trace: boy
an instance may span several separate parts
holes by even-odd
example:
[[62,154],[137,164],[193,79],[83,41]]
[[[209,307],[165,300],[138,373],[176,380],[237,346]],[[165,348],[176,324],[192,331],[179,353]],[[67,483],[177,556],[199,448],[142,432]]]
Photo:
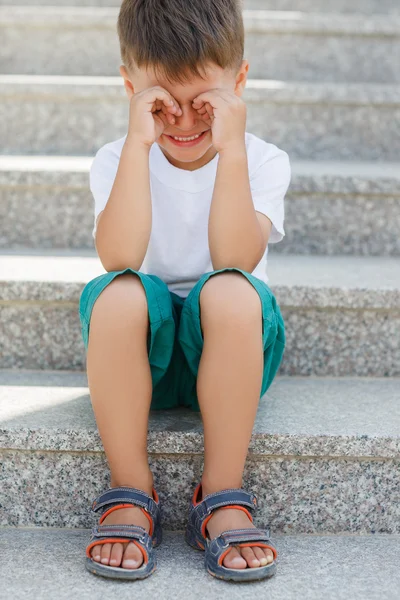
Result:
[[111,486],[93,502],[92,509],[103,511],[98,527],[94,528],[86,553],[86,566],[91,572],[107,577],[134,579],[146,577],[155,569],[154,549],[161,541],[160,507],[147,457],[147,433],[149,409],[163,409],[183,405],[201,411],[204,430],[204,470],[190,503],[186,542],[205,551],[207,571],[223,579],[237,580],[270,577],[275,571],[276,550],[271,546],[267,530],[258,530],[251,521],[257,498],[242,488],[242,476],[259,399],[270,386],[282,359],[285,344],[284,321],[265,274],[268,241],[276,243],[283,239],[284,199],[292,174],[287,153],[246,132],[246,106],[241,98],[250,64],[243,59],[244,37],[241,8],[239,0],[123,0],[118,19],[122,61],[120,71],[130,103],[128,133],[122,138],[99,149],[91,166],[90,183],[95,202],[94,236],[99,257],[107,272],[88,283],[81,294],[79,310],[87,356],[88,383],[95,416],[111,472]]

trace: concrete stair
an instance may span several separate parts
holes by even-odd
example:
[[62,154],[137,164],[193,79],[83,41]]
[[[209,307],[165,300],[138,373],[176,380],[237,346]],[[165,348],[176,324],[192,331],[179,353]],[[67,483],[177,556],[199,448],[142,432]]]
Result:
[[[260,524],[269,524],[274,533],[343,534],[400,533],[400,494],[398,477],[400,466],[400,378],[285,377],[280,375],[275,380],[260,403],[243,480],[261,499],[256,521]],[[2,468],[4,502],[0,524],[10,526],[91,527],[97,520],[89,511],[91,500],[109,485],[104,453],[92,410],[85,371],[0,370],[0,453]],[[203,459],[203,438],[200,414],[186,409],[151,412],[148,437],[151,466],[162,505],[165,529],[184,529],[190,493],[200,478]]]
[[[333,7],[331,0],[243,0],[243,5],[245,9],[252,9],[280,11],[305,12],[303,13],[318,12],[333,13],[332,8],[337,12],[348,14],[385,14],[400,15],[400,9],[398,0],[350,0],[336,0]],[[12,0],[0,0],[0,6],[68,6],[107,7],[119,7],[121,4],[121,0]]]
[[[310,13],[305,20],[301,12],[282,12],[263,10],[244,10],[244,18],[246,34],[245,55],[250,63],[249,78],[304,81],[400,83],[400,15],[378,15]],[[52,7],[2,6],[0,10],[0,20],[5,47],[0,60],[0,69],[2,73],[69,75],[119,76],[120,52],[116,26],[119,7],[76,7],[66,6]],[[21,36],[25,41],[24,45],[20,43]]]
[[[274,600],[297,600],[303,598],[314,600],[325,598],[332,600],[397,600],[400,581],[397,565],[400,546],[400,535],[352,536],[348,535],[326,536],[287,535],[272,538],[279,554],[277,574],[269,580],[245,585],[234,585],[209,577],[203,566],[203,555],[185,544],[182,532],[167,532],[161,545],[157,550],[158,570],[149,578],[143,581],[127,582],[107,580],[91,575],[84,567],[84,554],[90,531],[64,528],[10,529],[4,528],[0,540],[0,551],[3,550],[3,567],[2,586],[14,600],[46,600],[56,597],[61,600],[68,600],[72,597],[87,600],[108,598],[114,600],[147,600],[150,596],[156,600],[172,597],[189,600],[217,600],[228,598],[234,600],[253,600],[255,594]],[[380,568],[375,568],[378,556]],[[40,578],[38,574],[38,563],[40,567]]]
[[0,598],[120,598],[135,592],[139,599],[150,593],[156,598],[253,598],[255,592],[268,593],[271,600],[348,600],[398,600],[400,584],[398,558],[400,547],[400,142],[400,4],[393,0],[245,0],[246,52],[252,65],[245,97],[248,108],[247,130],[289,152],[293,177],[285,202],[285,241],[269,246],[268,275],[285,320],[287,344],[280,371],[259,406],[244,475],[244,485],[256,493],[261,503],[254,522],[269,526],[279,554],[277,575],[267,582],[232,587],[207,575],[201,555],[184,544],[183,536],[190,493],[202,475],[203,439],[200,413],[183,410],[151,411],[148,438],[151,466],[162,504],[165,539],[157,554],[160,569],[154,576],[133,586],[92,576],[83,567],[90,528],[97,522],[89,507],[94,497],[109,486],[109,470],[91,404],[79,317],[79,298],[86,282],[105,272],[92,244],[93,204],[87,172],[99,147],[126,134],[128,103],[118,70],[120,64],[116,28],[119,0],[0,0],[0,284]]
[[[279,302],[286,325],[286,350],[279,372],[290,375],[325,375],[400,376],[400,309],[400,265],[398,257],[326,256],[270,254],[268,267],[270,286]],[[45,251],[33,250],[11,250],[0,255],[1,291],[0,318],[2,322],[2,352],[0,356],[0,368],[65,369],[82,370],[85,366],[85,354],[80,327],[78,306],[80,295],[85,284],[105,271],[94,250]]]
[[[285,202],[285,239],[269,248],[270,253],[300,254],[400,256],[400,169],[398,163],[352,162],[320,162],[291,160],[292,180]],[[85,156],[42,156],[0,155],[0,216],[3,226],[0,231],[0,248],[71,249],[93,249],[93,200],[89,187],[89,169],[93,159]]]
[[[247,130],[285,149],[293,159],[327,161],[336,160],[387,162],[398,162],[400,146],[400,86],[387,84],[311,83],[253,79],[248,81],[244,95],[248,105]],[[0,75],[0,133],[3,154],[93,155],[102,144],[125,135],[129,106],[121,77],[6,75]]]

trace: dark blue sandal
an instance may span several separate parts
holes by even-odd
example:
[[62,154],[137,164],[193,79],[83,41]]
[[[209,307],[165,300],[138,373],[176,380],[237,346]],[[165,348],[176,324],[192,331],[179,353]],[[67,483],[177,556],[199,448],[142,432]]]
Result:
[[[92,503],[91,510],[95,512],[103,511],[98,525],[94,527],[86,551],[86,559],[85,566],[92,573],[105,577],[116,579],[127,579],[131,580],[146,578],[156,570],[156,562],[154,548],[162,542],[161,516],[158,495],[153,487],[153,499],[144,491],[130,487],[125,486],[111,488],[98,496]],[[143,563],[138,569],[130,569],[105,565],[93,560],[90,553],[92,548],[99,544],[119,542],[125,543],[131,541],[138,546],[143,555]],[[128,525],[101,525],[108,514],[117,509],[134,506],[139,506],[150,522],[149,534],[142,526]]]
[[[195,489],[190,505],[188,522],[185,535],[185,541],[195,549],[205,550],[205,565],[208,572],[215,577],[226,580],[239,581],[252,581],[272,577],[276,571],[276,559],[278,555],[277,551],[270,543],[270,530],[254,528],[239,529],[222,532],[219,536],[211,540],[207,534],[206,527],[215,509],[223,507],[227,509],[232,508],[243,510],[253,523],[252,513],[258,505],[256,496],[241,489],[229,489],[207,495],[200,502],[201,492],[201,482]],[[274,561],[265,566],[255,567],[248,567],[244,569],[234,569],[225,567],[222,562],[232,546],[257,546],[270,549],[273,553]]]

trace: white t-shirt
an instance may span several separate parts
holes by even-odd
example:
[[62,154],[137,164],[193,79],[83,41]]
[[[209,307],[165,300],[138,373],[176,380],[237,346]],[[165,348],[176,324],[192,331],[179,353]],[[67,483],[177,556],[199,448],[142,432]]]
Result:
[[[208,243],[208,221],[219,157],[218,153],[209,163],[193,171],[177,168],[168,161],[158,144],[154,142],[149,153],[150,184],[152,208],[152,227],[147,252],[140,269],[143,273],[156,275],[166,283],[170,291],[184,298],[203,274],[213,270]],[[248,160],[249,178],[255,210],[267,215],[272,222],[272,226],[269,243],[277,243],[284,238],[284,198],[290,183],[291,169],[288,154],[273,144],[265,141],[246,131],[245,138]],[[95,239],[97,215],[106,207],[117,171],[122,149],[127,135],[102,146],[96,154],[90,169],[90,188],[94,198],[94,226],[92,234]],[[266,271],[268,244],[264,255],[252,273],[265,282],[269,281]]]

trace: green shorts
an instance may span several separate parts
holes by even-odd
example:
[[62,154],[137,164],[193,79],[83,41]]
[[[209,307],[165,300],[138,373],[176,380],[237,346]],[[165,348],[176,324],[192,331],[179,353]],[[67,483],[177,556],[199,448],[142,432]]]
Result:
[[270,386],[277,372],[283,356],[285,344],[285,335],[284,322],[277,302],[269,286],[260,279],[245,271],[235,268],[227,268],[205,273],[194,286],[186,298],[181,297],[168,289],[167,285],[157,276],[127,268],[120,271],[110,271],[90,280],[85,286],[80,296],[79,311],[83,341],[87,352],[91,312],[97,298],[107,285],[119,274],[130,272],[139,276],[144,287],[147,299],[149,319],[149,331],[147,345],[153,388],[151,409],[165,409],[183,406],[199,411],[199,407],[196,389],[197,374],[203,346],[203,338],[200,323],[200,292],[205,282],[214,274],[226,271],[236,271],[242,273],[258,292],[262,304],[264,365],[263,377],[260,398]]

